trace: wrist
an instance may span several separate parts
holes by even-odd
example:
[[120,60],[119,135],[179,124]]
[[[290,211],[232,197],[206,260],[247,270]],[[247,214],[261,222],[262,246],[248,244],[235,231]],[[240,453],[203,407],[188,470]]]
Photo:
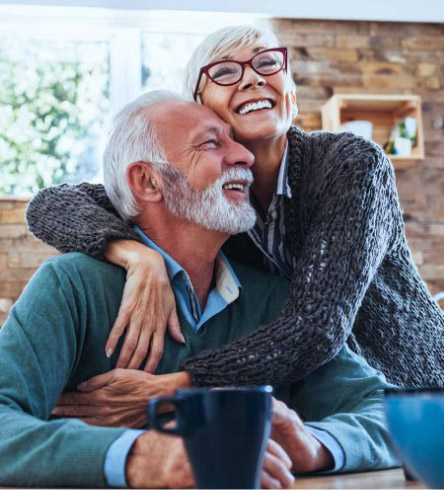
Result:
[[313,454],[312,465],[310,472],[321,471],[327,471],[334,468],[334,461],[333,457],[331,453],[321,442],[316,439],[316,442]]
[[174,372],[175,378],[176,389],[181,388],[192,388],[193,386],[192,382],[191,377],[188,372],[184,371],[179,371],[181,372],[175,373]]
[[105,250],[104,255],[107,260],[126,269],[128,271],[132,268],[139,267],[148,261],[149,263],[156,262],[162,263],[163,260],[161,256],[157,251],[153,250],[138,242],[133,240],[125,240],[121,239],[109,242]]
[[192,384],[190,375],[185,371],[180,371],[182,372],[172,373],[164,376],[168,378],[164,384],[165,391],[166,391],[165,395],[174,395],[177,389],[191,388]]
[[155,471],[157,464],[146,465],[147,458],[153,458],[157,453],[152,449],[155,449],[155,442],[157,434],[151,431],[148,431],[137,438],[132,447],[127,457],[125,470],[127,483],[130,488],[145,488],[161,486],[160,472]]

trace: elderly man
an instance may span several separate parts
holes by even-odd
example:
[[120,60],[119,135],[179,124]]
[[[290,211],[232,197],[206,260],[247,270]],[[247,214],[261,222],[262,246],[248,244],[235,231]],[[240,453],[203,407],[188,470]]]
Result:
[[[230,128],[208,108],[160,91],[141,96],[119,114],[105,154],[104,165],[106,187],[113,204],[123,216],[131,216],[147,246],[157,249],[165,258],[170,280],[178,297],[180,323],[186,342],[180,345],[167,336],[164,355],[156,373],[160,384],[167,386],[169,377],[178,375],[182,361],[204,349],[218,347],[276,318],[288,293],[287,281],[237,264],[229,264],[219,249],[229,236],[249,229],[254,224],[254,213],[246,197],[251,178],[252,154],[231,138]],[[147,487],[184,486],[193,483],[181,440],[149,431],[93,426],[76,419],[50,418],[62,391],[73,391],[77,385],[95,376],[92,384],[99,385],[103,376],[112,381],[126,411],[142,419],[132,425],[141,427],[147,394],[143,390],[145,372],[113,370],[119,351],[108,359],[102,350],[118,311],[125,281],[123,269],[76,253],[50,259],[37,271],[12,311],[0,334],[0,485],[112,487],[116,486]],[[381,374],[369,367],[364,361],[345,347],[338,356],[300,383],[276,388],[273,436],[264,468],[263,485],[270,487],[290,486],[291,471],[346,471],[382,468],[398,464],[389,445],[383,412],[381,390],[387,386]],[[85,422],[94,422],[107,407],[90,407],[90,416],[82,412]],[[192,308],[202,309],[200,330],[193,329]]]

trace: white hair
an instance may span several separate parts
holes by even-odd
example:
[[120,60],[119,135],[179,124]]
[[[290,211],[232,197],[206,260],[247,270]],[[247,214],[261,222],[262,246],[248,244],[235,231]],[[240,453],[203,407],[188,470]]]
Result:
[[[199,76],[200,68],[215,61],[221,60],[224,56],[231,55],[233,51],[252,45],[262,45],[268,48],[278,47],[280,44],[276,36],[272,30],[268,28],[256,26],[247,25],[245,26],[233,26],[222,28],[207,36],[195,50],[192,54],[185,71],[184,90],[185,95],[191,100],[193,100],[194,91]],[[295,90],[294,82],[291,77],[290,68],[288,63],[287,70],[289,81]],[[199,95],[196,100],[201,103],[201,99]]]
[[106,191],[113,205],[123,219],[129,221],[138,215],[139,209],[127,181],[126,174],[127,167],[132,163],[140,161],[148,162],[156,168],[168,162],[164,150],[160,144],[156,130],[146,111],[147,108],[159,103],[172,100],[185,100],[175,92],[158,90],[145,93],[140,96],[134,101],[123,108],[114,119],[113,126],[103,158],[104,183]]

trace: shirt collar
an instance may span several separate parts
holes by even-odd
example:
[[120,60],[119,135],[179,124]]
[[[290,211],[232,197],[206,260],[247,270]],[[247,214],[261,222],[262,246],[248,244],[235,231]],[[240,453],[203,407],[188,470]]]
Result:
[[291,189],[288,182],[288,166],[289,162],[288,141],[281,161],[277,183],[275,193],[277,195],[283,195],[291,199],[292,195]]
[[[215,280],[216,288],[223,299],[229,304],[236,300],[241,294],[242,286],[234,271],[222,251],[219,251],[215,263]],[[155,250],[161,254],[165,261],[166,269],[171,284],[178,274],[186,278],[189,283],[190,287],[193,287],[188,275],[181,265],[176,262],[173,258],[146,236],[138,226],[133,227],[141,237],[145,245]]]

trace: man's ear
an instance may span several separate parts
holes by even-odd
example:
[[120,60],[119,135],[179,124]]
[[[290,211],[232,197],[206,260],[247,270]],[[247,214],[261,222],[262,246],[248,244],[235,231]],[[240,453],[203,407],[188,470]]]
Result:
[[160,180],[159,175],[152,169],[150,165],[144,162],[136,162],[129,165],[126,171],[126,178],[133,195],[138,200],[153,203],[160,202],[163,197],[159,184]]

